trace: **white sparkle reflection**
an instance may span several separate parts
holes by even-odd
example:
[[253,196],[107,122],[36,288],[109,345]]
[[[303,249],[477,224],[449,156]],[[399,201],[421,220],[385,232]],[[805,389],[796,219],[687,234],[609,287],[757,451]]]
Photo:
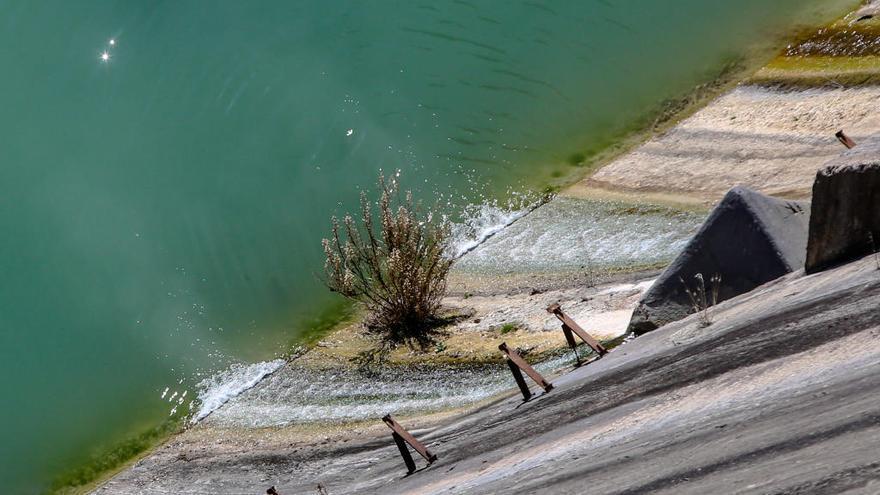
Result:
[[115,39],[110,39],[109,41],[109,45],[114,46],[116,42],[115,43]]
[[107,62],[110,60],[110,56],[109,52],[105,51],[103,52],[102,52],[100,56],[100,60],[103,62]]

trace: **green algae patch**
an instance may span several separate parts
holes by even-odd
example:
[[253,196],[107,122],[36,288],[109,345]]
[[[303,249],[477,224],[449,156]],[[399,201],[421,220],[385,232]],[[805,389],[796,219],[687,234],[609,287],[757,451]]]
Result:
[[185,421],[184,414],[178,414],[158,425],[106,448],[95,451],[85,462],[64,472],[54,479],[47,493],[56,494],[70,494],[87,493],[96,487],[102,481],[121,471],[148,453],[170,436],[181,431]]
[[586,154],[580,152],[575,152],[568,156],[567,161],[570,165],[578,167],[583,166],[587,158]]
[[313,312],[297,319],[296,325],[291,329],[291,333],[297,337],[288,344],[286,354],[288,358],[301,354],[303,350],[313,347],[325,336],[337,329],[348,325],[362,316],[355,304],[340,298],[320,307]]
[[799,88],[824,87],[851,87],[880,84],[880,19],[876,16],[855,17],[851,14],[821,29],[803,32],[776,57],[752,76],[747,82],[763,86]]
[[795,43],[789,45],[784,51],[782,57],[797,57],[801,56],[808,57],[816,56],[833,57],[859,57],[880,55],[880,26],[870,25],[871,26],[861,25],[823,28],[802,39]]
[[835,56],[801,56],[797,57],[780,57],[761,69],[750,79],[749,83],[765,86],[776,86],[796,88],[827,87],[853,87],[880,84],[880,56],[841,57]]
[[499,328],[499,332],[502,334],[506,334],[514,332],[518,330],[519,328],[517,324],[513,323],[505,323]]

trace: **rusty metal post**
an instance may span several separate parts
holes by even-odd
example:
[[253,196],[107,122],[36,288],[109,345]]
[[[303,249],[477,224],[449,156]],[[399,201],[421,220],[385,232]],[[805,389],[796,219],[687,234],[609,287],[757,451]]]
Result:
[[509,348],[506,343],[499,344],[499,349],[506,354],[508,360],[514,364],[547,392],[553,389],[553,385],[549,382],[548,382],[533,368],[514,350]]
[[407,448],[406,444],[408,444],[422,456],[427,461],[429,465],[437,460],[437,456],[429,451],[424,445],[417,440],[388,414],[381,419],[393,430],[392,435],[408,468],[408,472],[411,473],[415,471],[415,464],[413,459]]
[[563,326],[563,330],[564,332],[566,327],[575,334],[584,342],[596,352],[600,357],[605,355],[608,351],[594,338],[590,335],[573,320],[562,311],[559,304],[552,304],[547,309],[547,311],[555,315],[561,322]]
[[532,395],[527,385],[520,369],[515,365],[511,359],[507,358],[506,361],[515,380],[515,381],[520,389],[525,401],[529,401]]
[[562,329],[566,340],[569,346],[574,353],[578,367],[581,365],[581,360],[577,348],[577,344],[574,338],[574,335],[571,329],[566,325],[562,323]]
[[402,436],[393,431],[392,436],[405,463],[409,473],[415,472],[416,468],[416,464],[409,451],[405,441]]
[[835,135],[838,140],[846,147],[850,149],[856,146],[856,143],[849,137],[845,134],[843,130],[839,130]]

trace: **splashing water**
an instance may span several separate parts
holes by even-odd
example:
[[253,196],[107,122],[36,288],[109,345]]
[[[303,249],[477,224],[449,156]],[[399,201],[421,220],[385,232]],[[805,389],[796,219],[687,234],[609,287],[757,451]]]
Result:
[[256,385],[265,377],[275,372],[284,365],[285,361],[280,359],[248,365],[240,364],[234,364],[224,371],[216,374],[198,383],[199,392],[197,397],[200,404],[199,409],[190,421],[193,423],[198,422],[209,415],[230,400]]
[[484,242],[549,200],[547,197],[539,198],[529,194],[515,195],[506,205],[502,205],[495,201],[488,201],[481,204],[471,204],[464,208],[461,214],[461,220],[453,225],[453,257],[458,258],[480,246]]

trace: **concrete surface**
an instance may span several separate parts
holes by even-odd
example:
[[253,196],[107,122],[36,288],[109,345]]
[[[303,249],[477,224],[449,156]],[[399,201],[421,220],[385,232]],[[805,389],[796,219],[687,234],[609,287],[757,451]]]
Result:
[[97,490],[100,494],[135,493],[262,493],[273,484],[281,495],[318,493],[318,483],[330,494],[357,493],[581,493],[604,494],[644,493],[695,494],[720,493],[880,493],[880,399],[880,311],[880,273],[871,257],[811,276],[792,273],[715,307],[712,325],[700,329],[692,316],[622,345],[602,359],[553,380],[557,388],[524,404],[514,394],[468,414],[421,422],[417,419],[400,420],[439,456],[437,463],[408,476],[389,434],[377,417],[376,425],[314,436],[304,443],[282,429],[246,435],[241,432],[196,428],[183,434]]

